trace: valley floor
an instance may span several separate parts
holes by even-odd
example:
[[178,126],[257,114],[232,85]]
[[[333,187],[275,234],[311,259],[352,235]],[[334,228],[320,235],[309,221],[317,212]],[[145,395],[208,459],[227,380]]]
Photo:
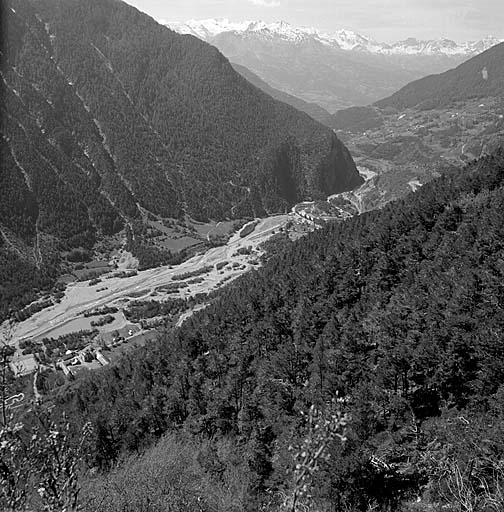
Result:
[[[67,288],[64,296],[60,302],[39,312],[17,325],[12,343],[19,347],[19,342],[25,339],[40,340],[44,337],[57,337],[70,332],[89,328],[89,320],[82,315],[85,311],[106,306],[114,306],[122,310],[131,300],[150,300],[161,301],[167,298],[186,298],[211,292],[245,272],[259,265],[259,258],[262,253],[260,246],[274,234],[280,231],[295,216],[291,214],[274,216],[259,220],[252,232],[242,238],[239,231],[234,234],[226,245],[209,249],[176,266],[164,266],[139,272],[129,277],[115,277],[113,273],[92,286],[89,281],[72,283]],[[118,328],[117,320],[99,330],[109,332]],[[177,289],[174,283],[179,283],[181,287]],[[122,323],[119,327],[124,327],[124,318]],[[193,278],[200,272],[197,279]]]

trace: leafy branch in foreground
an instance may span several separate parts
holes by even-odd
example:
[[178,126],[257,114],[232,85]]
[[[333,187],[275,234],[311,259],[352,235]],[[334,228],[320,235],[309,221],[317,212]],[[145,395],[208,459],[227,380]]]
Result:
[[325,408],[319,408],[314,405],[311,406],[307,413],[301,412],[306,419],[306,435],[297,446],[288,446],[295,463],[292,488],[289,494],[285,496],[283,507],[284,511],[295,512],[302,510],[308,510],[309,506],[302,502],[310,500],[311,496],[310,491],[313,485],[313,480],[322,463],[326,462],[330,459],[329,447],[337,439],[343,444],[346,440],[346,426],[350,420],[350,415],[341,413],[340,404],[337,399],[333,399]]
[[82,462],[92,431],[89,423],[85,424],[76,443],[73,438],[70,424],[64,416],[59,423],[49,418],[46,412],[35,411],[37,423],[28,434],[22,424],[7,422],[0,430],[0,506],[2,510],[22,510],[28,505],[38,504],[38,509],[50,512],[63,511],[70,512],[79,510],[78,501],[80,490],[79,476]]

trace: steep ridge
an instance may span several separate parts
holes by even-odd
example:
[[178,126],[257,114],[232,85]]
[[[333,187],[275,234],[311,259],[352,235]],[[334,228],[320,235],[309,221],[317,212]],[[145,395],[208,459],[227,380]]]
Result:
[[[73,99],[85,120],[94,123],[93,133],[101,136],[102,150],[109,154],[116,167],[115,174],[142,207],[159,214],[176,216],[182,210],[191,215],[221,217],[229,214],[231,207],[247,199],[237,196],[225,179],[237,179],[237,185],[251,186],[253,180],[259,190],[270,173],[271,162],[282,145],[301,146],[296,169],[291,169],[300,197],[325,192],[318,189],[315,177],[317,165],[333,145],[333,136],[315,123],[253,89],[235,73],[224,58],[210,46],[173,34],[126,4],[103,1],[86,2],[34,2],[33,6],[46,25],[38,24],[32,15],[24,43],[8,52],[10,69],[24,69],[23,77],[41,90],[42,100],[56,101],[55,92],[46,81],[58,77],[63,95]],[[47,76],[37,77],[31,58],[35,55],[45,62],[38,62]],[[13,90],[21,78],[10,72]],[[279,206],[283,190],[270,199]],[[343,182],[352,170],[342,167]],[[205,193],[205,204],[198,200]],[[242,140],[244,132],[248,135],[246,143]],[[10,17],[19,18],[18,14],[11,13]]]
[[234,69],[251,83],[272,97],[278,100],[288,104],[300,111],[304,112],[317,121],[329,127],[333,128],[332,117],[330,113],[315,103],[308,103],[301,99],[274,88],[270,86],[263,80],[244,66],[237,64],[232,64]]
[[401,110],[407,108],[414,108],[424,110],[447,107],[457,101],[463,101],[475,98],[494,97],[504,97],[504,43],[500,43],[453,69],[441,74],[429,76],[413,82],[409,84],[391,96],[375,103],[376,106],[382,108],[391,107]]
[[[10,0],[3,7],[4,40],[2,50],[2,166],[0,200],[3,259],[22,258],[36,273],[57,251],[74,247],[91,248],[98,238],[114,234],[135,219],[140,219],[140,209],[166,218],[189,215],[197,219],[219,219],[281,211],[304,197],[317,197],[352,188],[362,182],[349,153],[332,131],[291,107],[274,100],[244,80],[215,48],[194,38],[177,35],[125,3],[108,0],[44,0],[40,1]],[[2,306],[10,302],[3,295],[10,286],[2,288]]]

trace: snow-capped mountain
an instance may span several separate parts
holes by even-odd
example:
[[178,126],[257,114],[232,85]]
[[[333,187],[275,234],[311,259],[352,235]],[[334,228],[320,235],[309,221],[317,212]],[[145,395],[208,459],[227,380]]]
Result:
[[243,32],[247,30],[251,22],[247,21],[234,23],[224,18],[219,19],[191,20],[185,22],[169,22],[165,24],[167,26],[176,32],[183,34],[190,34],[202,39],[208,40],[217,35],[224,32]]
[[411,38],[392,44],[378,42],[372,38],[349,30],[339,30],[330,33],[321,31],[310,27],[295,27],[283,21],[268,24],[262,21],[253,21],[233,22],[225,18],[221,19],[191,20],[184,22],[175,22],[167,23],[168,27],[177,32],[185,34],[190,34],[208,41],[221,34],[231,32],[245,37],[253,35],[268,39],[276,39],[295,43],[311,40],[346,51],[358,51],[386,55],[425,55],[470,56],[486,50],[502,41],[492,36],[480,40],[458,43],[445,37],[433,40],[419,40]]
[[352,50],[360,46],[374,48],[380,45],[370,38],[347,30],[341,30],[331,34],[322,32],[310,27],[295,27],[284,21],[277,22],[269,24],[261,21],[232,22],[225,18],[220,19],[192,20],[185,22],[170,22],[166,24],[170,29],[183,34],[190,34],[208,41],[221,34],[229,32],[244,36],[253,35],[269,39],[275,38],[280,40],[292,42],[301,42],[311,39],[330,46],[336,46],[345,50]]
[[458,56],[472,56],[480,53],[494,46],[502,41],[492,36],[488,36],[480,40],[458,43],[452,40],[445,38],[441,38],[433,40],[418,40],[414,38],[409,38],[405,40],[383,48],[380,53],[391,55],[435,55]]

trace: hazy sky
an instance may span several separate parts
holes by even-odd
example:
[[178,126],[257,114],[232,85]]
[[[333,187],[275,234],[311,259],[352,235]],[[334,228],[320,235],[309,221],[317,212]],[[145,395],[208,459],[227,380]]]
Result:
[[429,39],[443,36],[460,41],[480,38],[490,34],[504,39],[504,0],[127,0],[127,2],[159,20],[176,21],[185,21],[192,18],[198,19],[227,17],[233,21],[254,20],[260,19],[269,22],[284,20],[294,25],[312,26],[327,31],[345,28],[369,35],[381,41],[391,42],[410,37]]

